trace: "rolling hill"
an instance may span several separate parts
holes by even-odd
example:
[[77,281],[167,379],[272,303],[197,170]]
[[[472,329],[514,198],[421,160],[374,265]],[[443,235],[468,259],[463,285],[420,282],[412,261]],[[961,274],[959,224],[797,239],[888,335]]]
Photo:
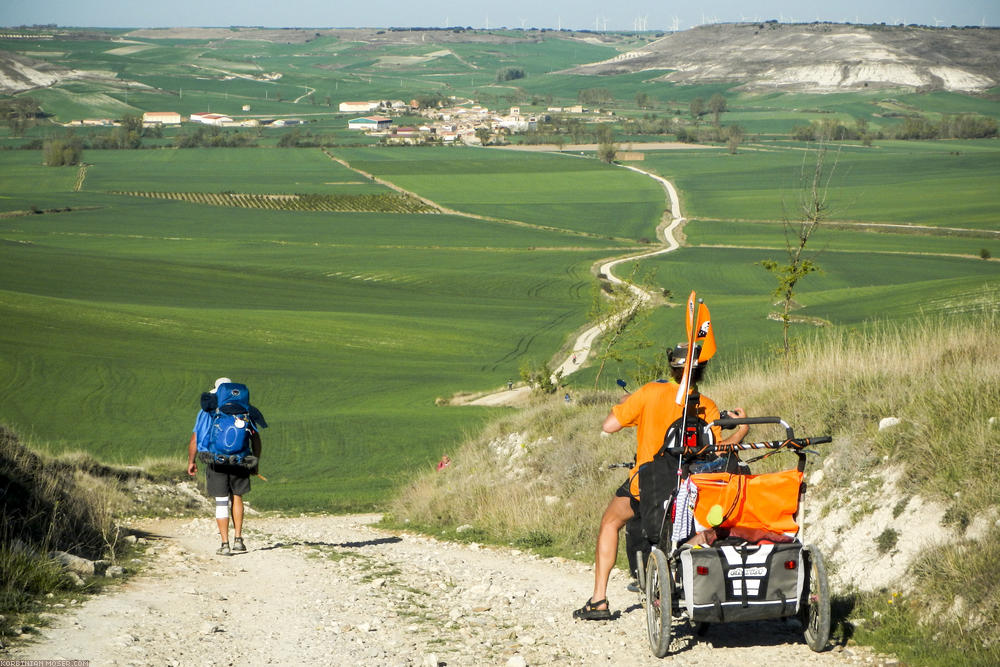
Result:
[[708,25],[668,35],[641,48],[605,60],[569,69],[564,73],[583,75],[623,74],[651,70],[669,70],[653,80],[680,83],[734,82],[747,91],[778,90],[804,92],[825,92],[903,87],[922,91],[937,90],[980,92],[1000,84],[1000,30],[995,29],[835,24],[783,24],[770,22]]

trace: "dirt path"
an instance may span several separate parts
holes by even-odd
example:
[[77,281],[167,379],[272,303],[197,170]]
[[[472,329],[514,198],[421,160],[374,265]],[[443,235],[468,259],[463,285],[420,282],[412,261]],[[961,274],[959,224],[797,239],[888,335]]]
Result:
[[[643,613],[620,571],[612,573],[610,600],[622,615],[614,622],[584,622],[571,619],[571,612],[591,592],[591,567],[562,559],[541,558],[517,551],[443,542],[424,537],[372,529],[375,515],[248,519],[247,554],[217,557],[211,518],[160,521],[141,526],[152,533],[149,565],[120,589],[91,599],[58,616],[33,645],[15,647],[10,658],[89,660],[91,665],[548,665],[553,664],[663,665],[649,652]],[[678,626],[671,652],[686,665],[832,665],[864,662],[870,652],[836,648],[816,654],[803,644],[800,630],[787,622],[714,625],[703,637],[695,638],[686,626]]]

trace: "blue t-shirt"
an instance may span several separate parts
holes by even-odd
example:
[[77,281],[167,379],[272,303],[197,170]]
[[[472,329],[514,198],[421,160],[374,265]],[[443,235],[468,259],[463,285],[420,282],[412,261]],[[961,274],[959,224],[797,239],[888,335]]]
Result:
[[196,436],[197,448],[198,451],[207,451],[207,442],[212,423],[211,415],[203,410],[199,410],[193,431]]

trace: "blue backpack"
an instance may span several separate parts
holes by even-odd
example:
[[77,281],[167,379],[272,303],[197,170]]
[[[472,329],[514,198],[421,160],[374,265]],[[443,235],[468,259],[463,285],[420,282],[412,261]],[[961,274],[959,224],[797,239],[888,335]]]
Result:
[[251,413],[249,390],[246,385],[238,383],[222,383],[215,392],[216,404],[213,410],[205,410],[211,414],[212,421],[209,433],[204,444],[214,463],[233,465],[253,465],[247,458],[256,459],[250,455],[251,433],[256,429]]

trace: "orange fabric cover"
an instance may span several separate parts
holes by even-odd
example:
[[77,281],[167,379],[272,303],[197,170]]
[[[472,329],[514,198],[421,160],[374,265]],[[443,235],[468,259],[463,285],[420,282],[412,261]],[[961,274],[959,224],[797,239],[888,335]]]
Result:
[[721,526],[727,528],[738,526],[782,533],[796,533],[799,529],[793,517],[797,509],[802,473],[794,469],[758,475],[735,475],[728,473],[713,473],[693,474],[689,477],[699,490],[694,511],[696,520],[703,526],[709,527],[707,516],[712,505],[720,505],[726,517]]

